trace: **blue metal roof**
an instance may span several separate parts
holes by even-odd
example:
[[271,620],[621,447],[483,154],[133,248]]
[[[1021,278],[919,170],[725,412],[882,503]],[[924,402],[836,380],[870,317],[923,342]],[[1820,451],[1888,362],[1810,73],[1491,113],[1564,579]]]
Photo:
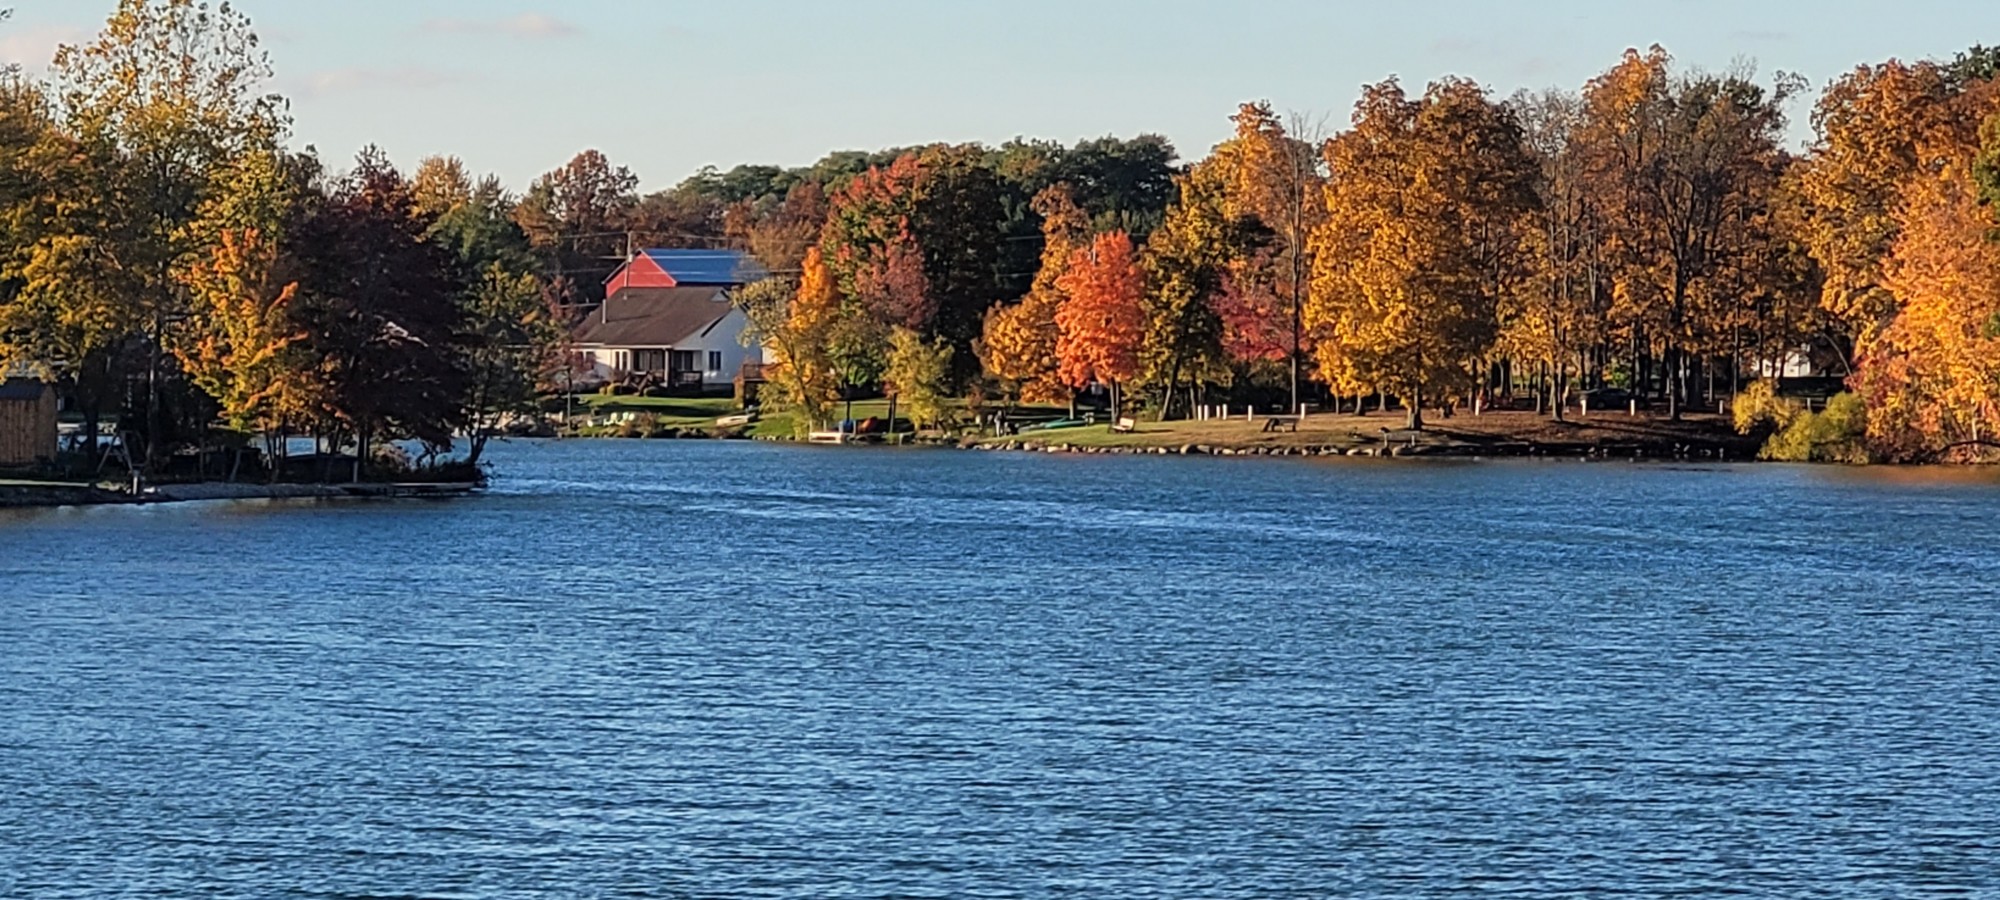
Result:
[[683,249],[647,249],[642,252],[683,286],[731,286],[745,284],[766,277],[768,273],[749,254],[732,250]]

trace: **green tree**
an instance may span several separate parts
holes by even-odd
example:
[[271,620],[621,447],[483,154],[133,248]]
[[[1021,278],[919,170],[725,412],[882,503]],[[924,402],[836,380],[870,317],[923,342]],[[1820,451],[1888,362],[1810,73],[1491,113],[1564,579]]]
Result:
[[538,385],[558,364],[558,353],[564,330],[561,321],[544,302],[540,284],[533,273],[511,269],[501,262],[492,263],[459,296],[460,332],[454,337],[465,389],[458,418],[465,423],[469,463],[478,464],[490,439],[497,433],[507,417],[535,411]]
[[892,330],[883,378],[893,405],[891,415],[893,420],[895,405],[899,405],[907,416],[918,425],[936,425],[943,422],[945,413],[944,401],[949,392],[953,348],[942,339],[926,340],[913,330],[899,327]]

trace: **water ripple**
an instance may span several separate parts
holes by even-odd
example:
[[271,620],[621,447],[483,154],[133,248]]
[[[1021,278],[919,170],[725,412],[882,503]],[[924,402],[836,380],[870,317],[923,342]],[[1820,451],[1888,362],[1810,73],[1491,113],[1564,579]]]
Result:
[[2000,608],[2000,559],[1989,549],[2000,493],[1992,479],[1761,467],[1365,465],[1336,462],[862,452],[679,441],[501,445],[496,490],[468,503],[250,504],[0,514],[0,897],[931,897],[1714,896],[1973,896],[2000,892]]

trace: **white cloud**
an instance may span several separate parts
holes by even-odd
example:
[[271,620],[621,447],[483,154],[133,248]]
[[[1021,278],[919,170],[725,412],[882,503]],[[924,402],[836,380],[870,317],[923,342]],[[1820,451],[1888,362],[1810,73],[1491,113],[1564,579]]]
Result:
[[527,13],[516,16],[493,20],[456,18],[434,19],[421,26],[424,31],[435,33],[469,35],[496,35],[530,39],[557,39],[573,37],[581,33],[577,27],[563,20],[537,13]]
[[373,68],[359,67],[328,70],[315,73],[305,79],[305,93],[316,96],[349,92],[376,90],[422,90],[445,86],[462,79],[452,73],[415,66],[390,68]]
[[79,44],[89,40],[93,34],[80,28],[50,25],[8,30],[4,37],[0,37],[0,64],[18,64],[31,70],[46,67],[52,60],[57,47],[64,44]]

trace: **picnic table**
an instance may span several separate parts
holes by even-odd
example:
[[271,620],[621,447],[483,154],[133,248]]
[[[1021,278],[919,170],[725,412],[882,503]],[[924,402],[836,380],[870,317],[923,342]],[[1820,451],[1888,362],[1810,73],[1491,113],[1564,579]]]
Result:
[[1266,433],[1281,431],[1297,432],[1298,428],[1303,417],[1298,415],[1274,415],[1266,418],[1263,425],[1262,431]]

